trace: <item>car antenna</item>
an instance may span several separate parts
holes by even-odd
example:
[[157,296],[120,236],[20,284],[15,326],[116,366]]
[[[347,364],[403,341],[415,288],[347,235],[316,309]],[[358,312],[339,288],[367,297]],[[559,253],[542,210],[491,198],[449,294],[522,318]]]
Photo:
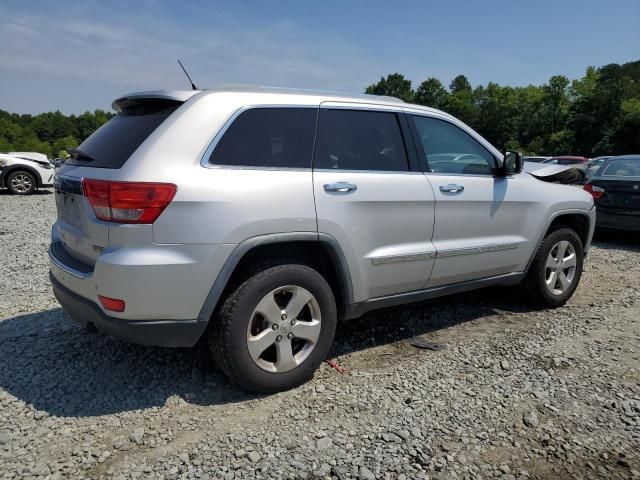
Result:
[[180,60],[181,59],[177,59],[178,62],[183,71],[187,77],[190,83],[193,90],[198,90],[198,89],[194,83],[183,65]]

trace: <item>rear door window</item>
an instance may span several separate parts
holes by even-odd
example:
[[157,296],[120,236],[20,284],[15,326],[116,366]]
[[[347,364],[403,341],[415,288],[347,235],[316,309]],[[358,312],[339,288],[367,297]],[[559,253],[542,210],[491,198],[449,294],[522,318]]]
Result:
[[330,109],[321,109],[314,160],[314,168],[321,169],[386,171],[409,171],[409,166],[402,134],[397,115],[392,112],[385,112],[362,110]]
[[229,166],[295,168],[310,168],[312,156],[318,108],[291,107],[253,108],[241,113],[227,129],[209,157],[209,163],[216,165]]
[[64,163],[69,164],[101,168],[118,169],[122,167],[128,159],[159,125],[163,123],[182,103],[170,100],[155,100],[132,105],[119,113],[88,137],[78,148],[84,155],[77,159],[71,158]]

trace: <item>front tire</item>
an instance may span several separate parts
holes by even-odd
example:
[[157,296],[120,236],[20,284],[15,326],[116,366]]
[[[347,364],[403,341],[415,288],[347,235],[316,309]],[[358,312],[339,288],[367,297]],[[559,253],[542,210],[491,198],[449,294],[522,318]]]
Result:
[[547,235],[540,246],[532,263],[523,284],[527,292],[536,304],[548,307],[558,307],[564,305],[574,293],[579,283],[583,269],[584,255],[582,243],[579,237],[574,230],[567,228],[561,228]]
[[12,172],[7,176],[6,185],[10,192],[17,195],[28,195],[33,193],[36,188],[36,181],[33,175],[29,172],[20,170]]
[[308,381],[326,357],[333,341],[337,319],[335,300],[330,287],[322,275],[306,265],[288,263],[269,267],[249,277],[229,294],[213,320],[208,339],[214,359],[222,371],[233,381],[246,390],[262,393],[271,393],[291,389]]

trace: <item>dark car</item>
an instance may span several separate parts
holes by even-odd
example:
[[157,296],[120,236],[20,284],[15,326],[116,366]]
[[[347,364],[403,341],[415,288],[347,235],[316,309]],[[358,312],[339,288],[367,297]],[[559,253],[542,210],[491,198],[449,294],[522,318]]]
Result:
[[552,157],[544,156],[524,156],[523,159],[525,162],[538,163],[542,163],[550,159]]
[[600,228],[624,230],[640,231],[640,155],[625,155],[611,158],[605,161],[589,180],[584,189],[593,195],[597,211],[596,226]]
[[586,170],[585,169],[587,178],[591,178],[595,173],[602,165],[605,161],[613,157],[609,156],[600,156],[602,157],[597,157],[590,160],[585,164]]
[[580,156],[556,156],[543,161],[542,163],[548,164],[569,165],[576,165],[583,164],[589,161],[589,158],[584,157]]

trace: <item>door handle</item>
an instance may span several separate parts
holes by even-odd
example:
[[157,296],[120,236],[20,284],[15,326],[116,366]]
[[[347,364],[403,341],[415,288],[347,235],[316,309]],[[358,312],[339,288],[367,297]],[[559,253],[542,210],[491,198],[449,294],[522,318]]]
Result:
[[460,193],[464,191],[464,186],[460,185],[453,184],[449,184],[447,185],[443,185],[439,187],[440,191],[444,193]]
[[324,184],[323,188],[326,192],[347,193],[351,193],[357,191],[357,185],[347,182],[334,182],[336,183]]

